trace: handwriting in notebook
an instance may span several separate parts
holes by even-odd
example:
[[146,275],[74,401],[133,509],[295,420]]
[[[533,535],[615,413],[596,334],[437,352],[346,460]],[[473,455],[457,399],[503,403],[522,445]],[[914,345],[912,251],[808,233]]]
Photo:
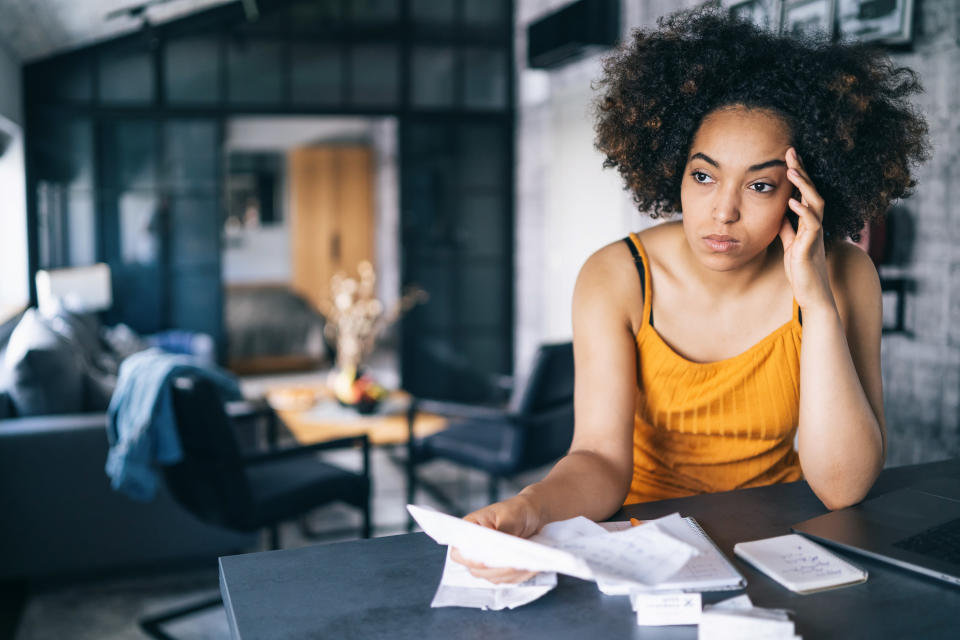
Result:
[[813,577],[824,578],[832,576],[839,576],[842,572],[842,567],[837,565],[834,557],[827,557],[819,550],[814,550],[811,554],[811,548],[798,544],[788,552],[780,555],[780,559],[784,565],[783,572],[792,573],[800,577]]
[[867,580],[867,574],[824,548],[797,534],[789,534],[784,536],[739,543],[733,548],[736,554],[788,588],[801,593],[827,588],[859,583]]

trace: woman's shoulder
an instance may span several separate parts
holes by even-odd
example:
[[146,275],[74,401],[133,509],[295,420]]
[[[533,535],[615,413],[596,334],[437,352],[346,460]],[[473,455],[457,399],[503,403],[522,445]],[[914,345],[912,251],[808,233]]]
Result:
[[846,288],[850,286],[867,284],[872,281],[878,281],[877,270],[868,254],[859,247],[849,242],[837,242],[827,253],[827,263],[831,283],[836,287]]
[[868,254],[854,244],[847,242],[839,242],[830,248],[827,254],[828,277],[837,304],[846,325],[846,319],[860,311],[872,310],[880,304],[881,290],[877,270]]
[[673,272],[671,256],[676,256],[681,243],[686,242],[681,221],[677,220],[660,223],[646,229],[636,234],[643,246],[652,270],[659,274],[661,278]]
[[626,238],[612,242],[593,252],[587,259],[581,269],[578,280],[590,285],[606,282],[620,282],[624,272],[629,273],[630,265],[633,261],[632,255],[628,243],[630,239]]
[[579,273],[574,293],[574,312],[588,310],[603,314],[638,327],[643,305],[643,291],[633,256],[626,238],[612,242],[600,248],[588,257]]

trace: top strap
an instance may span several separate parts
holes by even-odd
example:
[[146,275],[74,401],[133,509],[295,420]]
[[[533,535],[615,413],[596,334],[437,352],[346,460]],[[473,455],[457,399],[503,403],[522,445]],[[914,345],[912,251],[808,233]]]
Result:
[[653,327],[652,299],[652,284],[647,276],[648,269],[647,266],[648,261],[642,244],[635,233],[630,233],[628,237],[624,239],[631,252],[637,269],[644,298],[643,305],[642,318],[646,318],[649,325]]

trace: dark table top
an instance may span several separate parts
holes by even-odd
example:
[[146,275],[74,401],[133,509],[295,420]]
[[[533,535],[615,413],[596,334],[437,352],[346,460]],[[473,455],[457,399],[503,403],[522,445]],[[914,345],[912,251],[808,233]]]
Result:
[[[557,588],[537,601],[514,610],[495,612],[461,608],[431,609],[429,605],[441,577],[445,551],[422,533],[220,558],[221,590],[233,637],[245,640],[318,638],[416,640],[456,638],[496,639],[577,638],[696,638],[696,627],[638,627],[627,596],[603,596],[592,583],[560,575]],[[799,633],[807,638],[960,638],[960,589],[860,556],[842,554],[870,572],[870,579],[862,585],[806,595],[794,594],[733,556],[732,547],[736,542],[787,534],[791,525],[827,511],[804,482],[633,505],[624,508],[617,516],[650,519],[676,512],[694,517],[749,581],[746,591],[756,606],[792,609]],[[871,497],[935,476],[960,477],[960,460],[885,469],[871,492]],[[705,604],[721,600],[741,592],[716,592],[703,595]]]

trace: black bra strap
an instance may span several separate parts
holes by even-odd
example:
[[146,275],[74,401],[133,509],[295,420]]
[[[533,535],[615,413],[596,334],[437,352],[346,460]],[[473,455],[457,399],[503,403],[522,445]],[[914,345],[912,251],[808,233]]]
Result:
[[[634,243],[630,237],[625,237],[624,241],[629,248],[633,257],[640,281],[641,289],[646,297],[645,276],[645,268],[641,257]],[[653,315],[652,302],[651,300],[649,323],[653,327]]]
[[631,238],[628,237],[623,239],[631,251],[638,273],[641,285],[641,287],[645,292],[645,269],[640,255],[634,243]]

